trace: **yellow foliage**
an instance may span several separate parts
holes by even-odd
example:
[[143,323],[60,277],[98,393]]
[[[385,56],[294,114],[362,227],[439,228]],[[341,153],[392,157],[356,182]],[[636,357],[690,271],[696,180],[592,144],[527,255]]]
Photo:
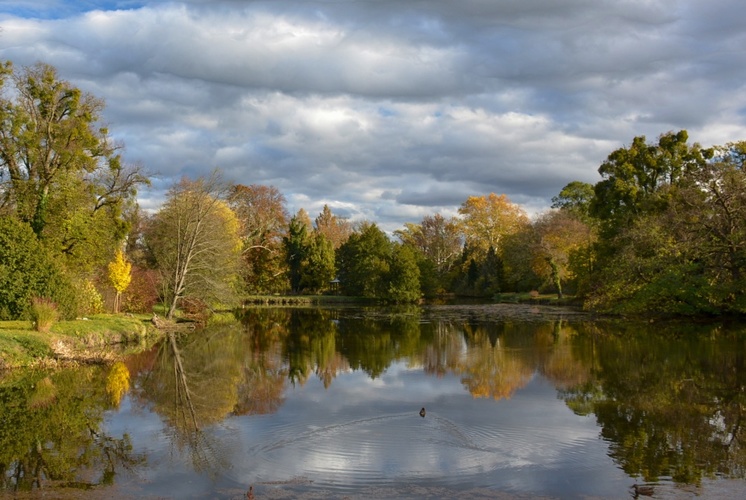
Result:
[[130,374],[128,369],[125,364],[121,362],[118,362],[113,365],[111,370],[107,377],[106,384],[106,390],[113,405],[113,406],[118,407],[124,394],[129,390],[130,384]]
[[126,259],[122,251],[118,250],[113,261],[109,263],[108,267],[109,273],[109,278],[111,283],[119,295],[120,294],[125,291],[131,282],[131,269],[132,265]]

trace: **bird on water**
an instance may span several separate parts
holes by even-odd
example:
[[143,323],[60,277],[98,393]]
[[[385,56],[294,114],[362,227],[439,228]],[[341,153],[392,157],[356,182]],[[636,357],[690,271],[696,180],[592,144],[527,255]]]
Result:
[[426,415],[426,411],[424,407],[420,410],[419,415],[424,418]]

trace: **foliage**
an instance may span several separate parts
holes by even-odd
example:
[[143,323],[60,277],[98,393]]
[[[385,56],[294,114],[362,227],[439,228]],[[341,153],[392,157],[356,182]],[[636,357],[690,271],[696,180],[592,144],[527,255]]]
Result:
[[441,214],[424,217],[420,224],[406,223],[403,229],[395,231],[402,243],[414,249],[419,258],[420,276],[426,280],[423,284],[423,291],[428,295],[433,295],[445,290],[448,285],[449,275],[461,252],[461,238],[458,222],[453,219],[445,219]]
[[241,241],[239,237],[239,222],[232,210],[218,198],[221,187],[217,175],[207,179],[201,178],[195,181],[184,179],[169,191],[167,200],[151,222],[147,237],[160,273],[164,299],[167,309],[167,317],[172,319],[180,299],[187,295],[199,298],[209,302],[231,303],[235,299],[238,288],[239,259],[241,248]]
[[108,274],[109,280],[116,292],[116,295],[114,311],[119,312],[122,292],[123,293],[130,284],[132,277],[131,271],[132,267],[131,263],[127,261],[121,249],[116,252],[113,262],[112,260],[108,266]]
[[334,250],[338,249],[349,237],[352,232],[352,226],[349,221],[340,218],[333,214],[329,206],[325,204],[321,212],[314,221],[314,225],[316,232],[325,236],[332,244]]
[[239,184],[230,187],[227,199],[228,205],[235,213],[240,224],[239,233],[242,243],[242,257],[245,264],[243,274],[244,282],[249,293],[270,293],[286,291],[287,283],[284,255],[282,251],[282,239],[288,224],[288,216],[285,206],[285,198],[275,186],[252,185],[248,186]]
[[285,252],[291,290],[292,293],[299,293],[301,289],[301,284],[303,276],[303,269],[309,245],[308,246],[309,237],[308,232],[309,226],[304,220],[307,216],[303,217],[304,214],[298,214],[291,219],[287,234],[283,239],[283,245]]
[[337,267],[343,292],[349,295],[371,298],[380,298],[388,287],[383,282],[389,271],[389,260],[391,245],[385,234],[374,224],[362,224],[360,229],[351,235],[348,239],[339,249],[337,253]]
[[42,297],[37,297],[32,299],[31,310],[31,318],[35,326],[35,329],[40,332],[48,332],[52,326],[59,318],[59,313],[57,309],[57,306],[51,299]]
[[390,302],[399,303],[410,303],[415,302],[422,296],[420,285],[420,271],[418,267],[414,250],[405,245],[394,245],[392,249],[387,279],[388,285],[388,289],[382,297]]
[[160,282],[160,277],[158,271],[154,269],[147,269],[137,266],[133,266],[132,271],[132,279],[127,291],[123,294],[122,307],[123,312],[136,313],[151,313],[159,298],[158,291],[161,287]]
[[[746,177],[744,173],[744,143],[735,143],[705,151],[685,144],[686,133],[661,135],[658,145],[646,146],[644,156],[639,152],[644,149],[639,137],[635,142],[635,152],[617,151],[614,156],[615,176],[632,168],[615,162],[621,158],[636,157],[634,182],[628,180],[626,190],[620,190],[623,184],[617,179],[613,190],[605,180],[596,186],[596,194],[603,193],[603,198],[594,202],[595,212],[603,224],[596,255],[598,262],[592,276],[587,305],[599,309],[637,313],[650,312],[693,315],[725,312],[744,313],[743,277],[746,270]],[[607,163],[605,172],[611,172],[612,163]]]
[[63,318],[74,317],[78,311],[71,283],[39,241],[29,225],[11,217],[0,217],[0,319],[29,319],[31,302],[34,297],[42,296],[52,298],[60,307],[60,313]]
[[474,256],[479,260],[485,257],[490,247],[500,255],[502,251],[502,242],[505,237],[518,231],[529,222],[527,215],[519,206],[511,202],[505,194],[499,195],[492,193],[486,196],[469,196],[459,209],[461,230]]
[[91,280],[78,281],[76,286],[78,302],[78,315],[81,316],[104,313],[104,303],[101,295],[94,284]]
[[[128,230],[122,214],[133,207],[137,187],[148,182],[139,167],[123,164],[118,151],[122,147],[112,143],[105,128],[97,128],[96,124],[103,109],[103,101],[74,87],[68,82],[60,80],[55,69],[47,64],[40,63],[13,73],[8,81],[3,83],[6,98],[0,99],[0,207],[21,221],[30,225],[35,233],[55,255],[59,255],[71,276],[84,276],[103,264]],[[9,64],[4,69],[11,71]]]

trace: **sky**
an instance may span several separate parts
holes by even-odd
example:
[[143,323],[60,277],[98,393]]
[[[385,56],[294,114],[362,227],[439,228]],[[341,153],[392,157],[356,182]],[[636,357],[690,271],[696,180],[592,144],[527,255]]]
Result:
[[167,188],[184,176],[195,178],[219,168],[230,183],[274,185],[285,196],[290,214],[303,207],[313,219],[327,203],[335,214],[354,221],[371,220],[388,232],[436,213],[451,217],[468,197],[503,193],[532,215],[549,209],[552,197],[571,181],[598,182],[598,168],[608,154],[643,134],[651,142],[664,132],[687,129],[691,141],[708,147],[746,139],[746,11],[739,0],[189,0],[0,0],[0,58],[21,67],[41,61],[57,67],[60,77],[107,102],[103,117],[113,137],[123,143],[126,162],[142,164],[153,177],[153,186],[138,194],[142,208],[156,210]]

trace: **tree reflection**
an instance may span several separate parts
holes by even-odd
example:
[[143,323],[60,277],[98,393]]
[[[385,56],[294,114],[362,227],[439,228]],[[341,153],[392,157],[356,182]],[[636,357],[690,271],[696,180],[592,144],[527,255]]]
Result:
[[679,327],[669,330],[658,327],[655,331],[639,328],[613,336],[607,335],[602,338],[586,336],[580,342],[587,343],[592,340],[595,347],[595,378],[562,392],[569,406],[580,413],[593,412],[602,428],[602,436],[610,442],[610,454],[630,475],[643,477],[645,481],[655,481],[662,477],[671,477],[678,482],[698,485],[702,478],[720,475],[743,478],[746,459],[743,444],[744,433],[742,425],[745,404],[746,370],[744,363],[744,332],[726,335],[716,328],[707,335],[701,332],[687,336]]
[[[745,346],[746,332],[729,333],[716,329],[691,334],[680,327],[670,331],[658,326],[654,329],[589,322],[496,320],[483,313],[424,317],[418,310],[384,311],[372,309],[262,308],[248,310],[239,324],[210,328],[185,336],[171,335],[157,351],[142,358],[137,367],[132,393],[165,420],[174,446],[190,453],[195,469],[216,472],[227,467],[224,450],[227,444],[211,440],[205,429],[229,416],[274,413],[282,406],[288,384],[303,386],[316,378],[328,389],[340,374],[358,369],[372,378],[381,377],[393,363],[404,361],[409,367],[437,377],[456,376],[474,398],[510,398],[538,375],[552,381],[569,408],[581,415],[595,415],[611,455],[628,474],[652,481],[669,476],[682,483],[697,484],[705,477],[721,474],[744,478],[745,452],[742,443],[746,385]],[[39,377],[25,399],[28,408],[45,412],[60,396],[60,382]],[[116,406],[129,383],[127,366],[112,368],[98,392],[105,405]],[[91,433],[104,457],[109,453],[114,463],[128,463],[126,439],[113,444]],[[28,441],[24,477],[33,478],[37,465],[35,441]]]
[[127,434],[119,438],[107,434],[102,428],[104,413],[116,403],[105,385],[113,370],[100,367],[85,367],[51,372],[29,371],[9,374],[0,381],[0,414],[2,421],[0,428],[0,471],[5,491],[29,491],[56,485],[88,489],[112,484],[118,471],[130,470],[145,462],[145,456],[133,453],[131,440]]

